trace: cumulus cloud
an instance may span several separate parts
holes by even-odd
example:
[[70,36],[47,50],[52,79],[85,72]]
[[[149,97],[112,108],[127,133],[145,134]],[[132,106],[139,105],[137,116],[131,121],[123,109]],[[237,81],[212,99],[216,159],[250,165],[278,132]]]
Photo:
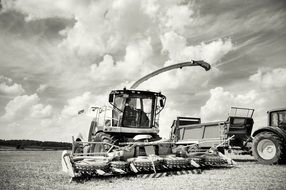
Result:
[[[166,13],[166,22],[165,26],[169,28],[173,31],[180,32],[182,33],[185,29],[185,27],[191,23],[193,19],[191,17],[193,13],[194,12],[187,7],[188,6],[182,5],[176,5],[169,8]],[[164,18],[163,19],[164,21]]]
[[50,105],[45,106],[42,104],[37,104],[33,106],[31,112],[31,117],[36,118],[42,118],[40,119],[50,117],[52,114],[52,106]]
[[168,32],[161,36],[161,40],[163,47],[163,51],[164,51],[168,52],[170,60],[178,62],[179,61],[183,61],[192,59],[195,60],[202,60],[202,59],[212,64],[216,64],[220,59],[228,53],[234,48],[231,39],[228,39],[224,40],[220,39],[207,43],[202,42],[201,44],[193,46],[192,45],[188,46],[186,38],[174,32]]
[[68,104],[64,106],[63,110],[62,110],[61,114],[66,117],[70,116],[74,116],[77,115],[79,110],[83,109],[88,108],[92,101],[93,103],[94,99],[94,96],[93,98],[90,92],[85,92],[82,96],[78,96],[74,98],[67,100]]
[[4,76],[0,76],[0,93],[6,95],[11,96],[15,96],[20,95],[25,93],[25,91],[22,86],[21,84],[14,83],[12,79]]
[[107,95],[97,95],[99,96],[94,95],[90,92],[85,92],[81,95],[67,100],[67,106],[66,104],[61,112],[61,116],[64,118],[68,118],[73,117],[78,115],[78,111],[82,110],[82,109],[86,110],[92,106],[100,106],[98,107],[105,105],[107,102]]
[[140,41],[129,44],[126,48],[126,53],[124,57],[124,60],[116,62],[111,55],[105,55],[102,61],[98,64],[93,64],[89,67],[91,68],[90,75],[93,80],[97,81],[101,81],[105,80],[105,83],[109,81],[116,82],[121,82],[127,80],[134,80],[140,73],[144,72],[149,69],[151,65],[149,62],[153,50],[150,42],[150,38],[144,39]]
[[77,54],[86,56],[90,55],[97,56],[102,56],[107,53],[111,53],[112,54],[122,50],[122,47],[126,47],[131,42],[144,37],[144,33],[148,34],[148,30],[152,24],[152,19],[150,15],[145,11],[144,4],[139,1],[130,0],[126,1],[116,0],[118,1],[94,1],[85,9],[78,9],[75,13],[76,24],[72,28],[65,30],[66,37],[61,45],[73,51]]
[[58,17],[71,18],[75,20],[75,25],[60,32],[65,37],[60,45],[70,50],[78,55],[85,56],[96,56],[101,57],[107,54],[112,54],[120,52],[122,48],[135,41],[151,36],[156,40],[160,34],[166,31],[175,31],[179,33],[183,33],[185,29],[192,21],[192,17],[193,12],[188,4],[184,4],[174,1],[157,1],[149,0],[145,1],[135,0],[122,0],[86,1],[62,0],[52,3],[46,0],[29,0],[25,1],[17,0],[13,3],[13,8],[27,15],[26,20],[28,21],[38,19]]
[[37,94],[33,94],[31,95],[24,95],[15,97],[14,99],[9,102],[8,103],[5,108],[5,114],[0,118],[4,121],[20,120],[22,119],[37,118],[41,119],[42,118],[47,118],[51,116],[52,112],[52,107],[51,105],[47,105],[45,106],[40,103],[40,99]]
[[229,112],[230,107],[234,107],[259,108],[265,101],[265,99],[259,96],[257,92],[253,90],[248,92],[249,93],[241,94],[235,94],[229,91],[225,91],[222,87],[217,87],[215,88],[210,90],[210,97],[206,102],[201,108],[201,116],[207,121],[224,120],[226,119]]
[[249,80],[255,83],[264,88],[271,88],[275,87],[280,88],[286,87],[286,68],[277,68],[273,69],[269,68],[262,68],[258,69],[257,73],[254,74],[249,77]]

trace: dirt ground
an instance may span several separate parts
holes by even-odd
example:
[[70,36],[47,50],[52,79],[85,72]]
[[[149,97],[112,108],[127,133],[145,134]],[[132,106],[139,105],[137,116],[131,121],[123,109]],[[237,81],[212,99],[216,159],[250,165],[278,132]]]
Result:
[[0,189],[75,189],[118,189],[122,190],[159,189],[165,190],[170,189],[211,189],[213,190],[218,189],[222,190],[227,189],[274,189],[281,190],[286,189],[286,165],[274,166],[268,166],[259,164],[254,161],[250,161],[238,162],[238,166],[231,168],[205,170],[200,174],[189,174],[172,176],[157,178],[147,178],[147,179],[132,177],[116,177],[101,179],[93,179],[80,183],[73,182],[69,184],[69,177],[65,173],[61,172],[60,151],[0,151]]

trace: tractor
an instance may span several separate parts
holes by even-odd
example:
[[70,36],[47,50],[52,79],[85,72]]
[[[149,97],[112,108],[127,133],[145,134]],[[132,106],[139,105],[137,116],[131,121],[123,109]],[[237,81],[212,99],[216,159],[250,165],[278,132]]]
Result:
[[253,155],[257,161],[263,164],[277,164],[282,163],[286,161],[286,108],[281,109],[274,109],[267,112],[268,116],[268,126],[260,128],[253,133],[253,140],[252,149]]

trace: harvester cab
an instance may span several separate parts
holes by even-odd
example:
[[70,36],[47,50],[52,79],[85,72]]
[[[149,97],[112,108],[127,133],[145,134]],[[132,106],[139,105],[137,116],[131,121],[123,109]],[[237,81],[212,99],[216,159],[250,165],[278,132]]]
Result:
[[107,106],[100,108],[95,109],[96,115],[91,124],[90,131],[88,136],[88,140],[92,141],[98,138],[101,133],[104,133],[115,139],[120,142],[124,142],[131,141],[126,138],[133,138],[137,135],[141,134],[145,134],[149,135],[153,138],[158,137],[159,129],[159,114],[165,106],[166,97],[160,93],[148,91],[130,90],[125,89],[121,90],[114,90],[110,92],[108,101],[112,106]]

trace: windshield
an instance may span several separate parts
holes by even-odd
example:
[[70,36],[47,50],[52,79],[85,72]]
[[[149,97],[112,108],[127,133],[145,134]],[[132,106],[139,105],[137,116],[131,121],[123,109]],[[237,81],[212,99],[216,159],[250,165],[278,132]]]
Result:
[[153,96],[139,95],[128,95],[125,94],[121,95],[117,95],[115,98],[114,104],[116,108],[120,110],[123,114],[122,121],[122,125],[125,127],[145,128],[151,126],[152,118],[153,106],[151,105],[154,105],[154,100]]

